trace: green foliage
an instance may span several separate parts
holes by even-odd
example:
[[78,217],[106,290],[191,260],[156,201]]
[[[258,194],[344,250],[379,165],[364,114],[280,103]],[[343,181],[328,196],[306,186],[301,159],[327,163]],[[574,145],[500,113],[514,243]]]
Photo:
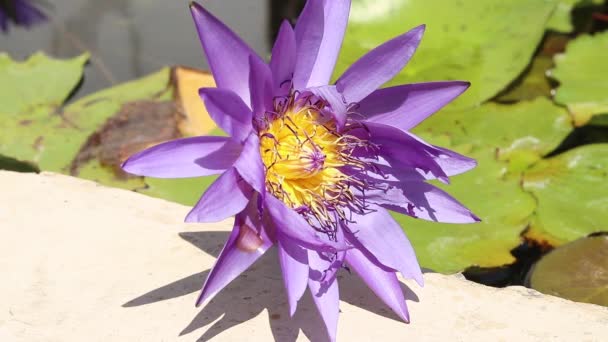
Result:
[[536,235],[545,235],[564,242],[573,240],[594,232],[606,230],[606,223],[608,202],[608,144],[594,144],[573,149],[555,157],[540,161],[524,173],[523,187],[535,197],[538,203],[534,223],[531,227]]
[[501,91],[524,70],[543,36],[546,22],[556,5],[556,1],[538,0],[513,0],[457,1],[429,0],[425,1],[393,0],[380,2],[371,0],[354,0],[350,20],[335,75],[339,76],[346,68],[370,49],[420,24],[427,24],[423,41],[411,62],[389,85],[440,80],[468,80],[473,84],[466,94],[451,105],[452,109],[471,107],[491,98]]
[[591,303],[608,306],[608,235],[599,235],[585,238],[575,241],[554,250],[540,260],[531,272],[530,281],[530,286],[541,292],[581,302]]
[[573,116],[577,127],[586,124],[595,114],[608,114],[608,62],[608,32],[604,32],[593,35],[583,35],[573,40],[568,44],[566,52],[555,56],[555,68],[552,72],[552,76],[560,83],[555,95],[555,101],[568,107]]
[[482,223],[462,225],[446,224],[416,220],[400,215],[396,216],[413,242],[421,263],[426,267],[445,273],[457,272],[471,265],[488,267],[511,263],[514,259],[510,252],[519,242],[519,235],[527,226],[536,206],[535,198],[521,188],[521,172],[558,146],[572,128],[567,112],[543,97],[532,101],[509,105],[489,103],[472,110],[438,113],[413,130],[434,143],[444,146],[448,140],[454,146],[460,146],[460,152],[478,159],[478,168],[452,178],[452,185],[437,184],[471,209],[482,219]]
[[554,31],[568,33],[566,32],[571,32],[574,28],[572,23],[572,19],[571,15],[574,8],[577,7],[593,5],[598,5],[602,4],[603,0],[559,0],[554,12],[552,14],[547,24],[547,28]]
[[423,266],[443,273],[457,272],[471,265],[477,265],[488,267],[510,263],[514,261],[509,251],[519,243],[519,234],[526,226],[535,208],[535,199],[525,192],[519,187],[517,178],[505,177],[506,165],[496,160],[493,151],[488,149],[466,154],[477,159],[478,168],[453,178],[450,185],[438,185],[471,209],[481,218],[482,222],[474,224],[445,224],[414,219],[403,215],[395,215],[413,244],[420,262]]
[[[169,84],[169,68],[164,69],[141,79],[129,82],[85,97],[67,106],[63,106],[64,101],[80,81],[87,55],[68,60],[57,60],[37,53],[23,63],[12,61],[7,55],[0,55],[0,131],[0,168],[22,171],[44,170],[69,174],[96,181],[106,185],[140,191],[152,196],[164,198],[189,205],[194,204],[213,177],[182,180],[155,180],[129,176],[117,170],[120,159],[109,163],[99,156],[104,152],[102,147],[90,144],[109,120],[117,115],[125,104],[141,100],[168,101],[173,98],[173,91]],[[103,142],[112,148],[109,152],[119,155],[133,141],[125,140],[117,143]],[[146,132],[146,123],[143,130],[127,134],[135,141],[152,137],[159,132]]]

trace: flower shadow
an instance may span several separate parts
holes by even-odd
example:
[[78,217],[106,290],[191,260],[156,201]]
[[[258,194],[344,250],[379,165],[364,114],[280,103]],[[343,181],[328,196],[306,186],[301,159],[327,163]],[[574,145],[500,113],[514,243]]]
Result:
[[[296,314],[290,319],[276,249],[271,249],[245,272],[234,280],[201,310],[178,335],[182,336],[211,325],[197,341],[208,341],[232,327],[255,318],[266,309],[269,323],[275,341],[295,342],[300,331],[309,339],[315,341],[329,341],[325,330],[318,328],[324,326],[309,293],[300,300]],[[341,300],[358,307],[390,319],[399,320],[397,316],[376,297],[357,276],[344,271],[339,274]],[[209,271],[207,270],[178,280],[142,295],[124,304],[124,308],[149,304],[178,297],[199,291],[201,286]],[[228,236],[227,232],[207,232],[180,232],[180,237],[209,254],[217,256]],[[418,301],[416,295],[408,288],[401,284],[407,300]]]

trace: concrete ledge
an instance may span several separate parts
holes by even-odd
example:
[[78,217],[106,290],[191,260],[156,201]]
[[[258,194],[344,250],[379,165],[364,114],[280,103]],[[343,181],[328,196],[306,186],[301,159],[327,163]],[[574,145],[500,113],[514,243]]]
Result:
[[[182,223],[187,207],[126,191],[103,187],[92,182],[49,173],[23,174],[0,171],[0,341],[193,341],[197,340],[238,341],[298,341],[302,340],[325,341],[324,330],[308,295],[304,298],[294,319],[289,318],[276,253],[269,253],[201,310],[193,307],[197,292],[227,237],[231,222],[199,225]],[[419,288],[413,283],[404,283],[413,322],[408,325],[400,322],[355,275],[340,274],[341,310],[338,339],[346,341],[608,341],[608,308],[571,302],[519,287],[496,289],[471,283],[458,276],[426,274],[426,288]]]

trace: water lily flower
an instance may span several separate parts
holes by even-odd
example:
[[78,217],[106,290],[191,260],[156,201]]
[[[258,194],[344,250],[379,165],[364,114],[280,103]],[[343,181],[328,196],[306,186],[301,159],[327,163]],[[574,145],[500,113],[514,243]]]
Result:
[[133,174],[162,178],[195,177],[220,174],[187,216],[186,222],[216,222],[235,215],[233,230],[203,286],[197,304],[206,302],[251,265],[272,246],[276,244],[291,315],[295,313],[298,302],[308,288],[324,322],[330,339],[335,341],[339,310],[338,270],[346,267],[359,275],[372,291],[404,321],[410,320],[397,273],[423,286],[423,277],[413,249],[402,229],[391,216],[388,210],[425,220],[458,223],[477,222],[478,218],[451,196],[425,181],[433,179],[448,183],[449,177],[472,169],[477,164],[474,160],[446,149],[429,144],[407,131],[467,90],[469,82],[455,81],[409,84],[379,89],[405,66],[413,55],[426,27],[419,26],[371,50],[343,73],[333,85],[329,83],[341,45],[350,9],[350,0],[308,0],[294,29],[287,21],[282,24],[268,64],[232,31],[200,5],[192,2],[191,11],[217,87],[200,89],[200,95],[211,117],[230,137],[196,136],[162,143],[131,156],[123,165],[124,170]]
[[30,0],[0,0],[0,30],[7,33],[9,26],[9,20],[12,20],[16,25],[28,28],[47,20],[46,15],[32,4]]

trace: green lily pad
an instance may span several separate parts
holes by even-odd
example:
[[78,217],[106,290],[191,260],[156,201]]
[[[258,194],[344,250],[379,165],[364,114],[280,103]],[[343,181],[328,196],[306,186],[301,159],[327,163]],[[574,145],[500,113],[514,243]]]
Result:
[[532,194],[538,202],[534,220],[530,228],[537,235],[546,235],[563,242],[574,240],[592,233],[606,229],[608,201],[608,144],[593,144],[575,148],[555,157],[540,161],[524,173],[523,182],[524,189]]
[[136,189],[136,191],[153,197],[162,198],[171,201],[177,202],[185,205],[192,206],[196,203],[204,192],[217,178],[217,176],[210,176],[206,177],[192,178],[173,179],[145,178],[146,187]]
[[581,302],[591,303],[608,306],[608,235],[599,235],[585,238],[569,243],[554,250],[542,258],[531,271],[530,282],[531,287],[541,292]]
[[370,0],[355,0],[352,4],[350,20],[335,75],[339,76],[347,67],[372,48],[420,24],[427,24],[426,33],[418,50],[409,65],[387,85],[440,80],[470,80],[473,86],[449,107],[453,109],[475,106],[493,97],[503,89],[524,70],[543,36],[546,22],[554,9],[556,1],[511,0],[459,1],[430,0],[424,1],[394,0],[381,2]]
[[608,62],[608,32],[604,32],[593,35],[583,35],[571,41],[568,45],[565,53],[556,55],[554,59],[556,67],[551,72],[552,77],[559,81],[560,85],[556,90],[555,101],[568,107],[577,126],[581,126],[587,123],[595,114],[608,114]]
[[601,5],[604,0],[559,0],[558,4],[547,23],[547,28],[554,31],[567,33],[572,31],[574,28],[572,22],[572,12],[575,7],[587,6],[592,5]]
[[453,177],[451,186],[438,185],[462,202],[482,219],[482,223],[462,225],[444,224],[417,220],[403,216],[395,216],[412,241],[423,266],[444,273],[456,272],[470,266],[493,267],[508,264],[514,261],[510,251],[520,243],[520,234],[528,225],[536,207],[536,200],[521,187],[521,173],[557,147],[572,130],[569,116],[566,110],[554,104],[546,98],[542,97],[529,101],[524,101],[511,105],[488,103],[472,110],[438,113],[413,130],[431,143],[443,146],[459,146],[462,153],[477,159],[479,167],[469,172]]
[[[417,133],[429,133],[435,136],[442,135],[449,136],[453,145],[472,144],[473,150],[486,149],[495,150],[498,159],[510,162],[512,171],[522,170],[529,165],[556,148],[560,143],[573,129],[567,111],[553,104],[550,100],[541,97],[530,101],[524,101],[510,105],[487,103],[475,109],[455,112],[441,112],[428,119],[413,130]],[[434,139],[429,140],[435,143]]]
[[531,100],[537,97],[551,97],[552,86],[550,81],[547,76],[547,72],[553,67],[553,62],[551,58],[546,56],[538,56],[533,58],[532,62],[521,81],[516,84],[506,91],[500,94],[495,100],[502,103],[508,103],[526,100]]
[[[4,122],[7,116],[14,116],[21,113],[36,111],[37,107],[42,107],[50,113],[59,114],[53,112],[60,107],[81,79],[84,66],[88,59],[88,53],[72,59],[64,60],[51,59],[42,53],[36,53],[24,62],[13,61],[7,54],[0,54],[0,99],[2,118]],[[20,121],[27,126],[29,120],[34,118],[22,117]],[[2,129],[3,135],[6,131]]]
[[188,69],[167,68],[143,78],[92,94],[64,107],[63,103],[81,79],[86,55],[70,60],[56,60],[37,53],[24,63],[11,61],[6,55],[0,55],[0,127],[3,133],[0,137],[0,167],[22,170],[38,170],[58,172],[96,181],[102,184],[133,190],[182,203],[192,205],[214,177],[180,180],[158,180],[126,175],[119,167],[120,163],[131,154],[151,145],[183,136],[181,129],[196,133],[201,129],[212,131],[214,127],[200,124],[209,122],[205,108],[197,108],[198,103],[186,104],[176,90],[194,88],[200,83],[208,86],[211,78],[208,74]]
[[478,160],[478,167],[464,174],[451,178],[452,184],[439,186],[463,203],[482,219],[481,223],[467,224],[450,224],[431,222],[416,219],[403,215],[394,215],[412,242],[422,266],[443,273],[456,273],[474,264],[483,267],[492,267],[511,263],[515,260],[509,251],[520,243],[520,234],[527,226],[529,218],[534,213],[535,203],[534,198],[521,189],[518,177],[505,177],[507,165],[496,160],[492,151],[487,149],[474,152],[460,151]]

